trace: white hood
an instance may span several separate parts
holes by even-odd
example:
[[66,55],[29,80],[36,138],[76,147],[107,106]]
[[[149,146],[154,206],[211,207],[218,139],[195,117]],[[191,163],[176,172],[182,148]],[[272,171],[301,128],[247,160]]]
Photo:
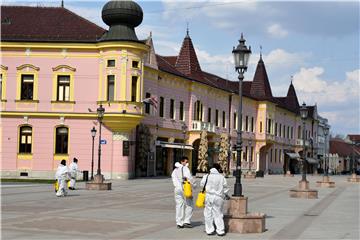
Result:
[[219,173],[217,169],[215,168],[211,168],[210,171],[210,173],[217,174]]
[[184,166],[178,162],[176,162],[175,165],[176,168],[178,168],[182,166]]

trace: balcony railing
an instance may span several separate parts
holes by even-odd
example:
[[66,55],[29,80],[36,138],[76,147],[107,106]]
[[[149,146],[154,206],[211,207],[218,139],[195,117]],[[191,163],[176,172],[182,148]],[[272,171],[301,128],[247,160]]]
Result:
[[212,132],[215,133],[216,129],[215,124],[206,122],[196,121],[192,121],[192,125],[190,126],[192,126],[191,130],[196,131],[200,131],[204,130],[208,132]]
[[[296,145],[299,146],[303,146],[303,140],[301,139],[296,139]],[[310,142],[307,140],[305,140],[305,146],[308,146],[306,147],[310,146]]]

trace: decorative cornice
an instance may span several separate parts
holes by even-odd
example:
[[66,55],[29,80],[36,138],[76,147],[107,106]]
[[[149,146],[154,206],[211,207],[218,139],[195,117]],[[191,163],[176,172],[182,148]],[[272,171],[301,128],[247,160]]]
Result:
[[31,64],[24,64],[20,66],[15,69],[20,70],[21,70],[25,68],[31,68],[37,71],[41,70],[40,69],[40,68],[35,66]]
[[76,68],[71,67],[67,65],[59,65],[57,66],[52,68],[53,71],[57,71],[63,68],[65,68],[71,71],[75,72],[76,70]]
[[3,65],[0,65],[1,69],[4,70],[8,70],[8,67]]

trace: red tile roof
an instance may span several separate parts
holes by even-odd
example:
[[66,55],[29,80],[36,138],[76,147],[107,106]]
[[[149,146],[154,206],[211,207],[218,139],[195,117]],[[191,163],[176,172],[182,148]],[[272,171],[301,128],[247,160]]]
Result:
[[39,42],[46,42],[50,41],[61,42],[95,42],[103,35],[106,30],[72,12],[65,8],[59,7],[38,7],[16,6],[1,6],[1,41],[16,41]]
[[253,84],[251,85],[251,89],[250,91],[251,95],[255,97],[260,100],[272,100],[273,97],[265,66],[264,62],[263,61],[261,56],[256,69],[253,80]]
[[349,134],[348,136],[350,140],[356,142],[360,142],[360,135],[353,134]]
[[202,72],[201,71],[200,64],[199,64],[195,50],[191,39],[188,34],[187,34],[183,42],[181,47],[180,52],[176,60],[175,67],[181,72],[188,76],[195,75]]
[[334,139],[330,139],[330,147],[329,152],[332,154],[337,154],[342,157],[351,157],[353,153],[356,158],[360,157],[360,146],[353,146],[352,144],[348,143],[342,139],[338,138],[332,138]]

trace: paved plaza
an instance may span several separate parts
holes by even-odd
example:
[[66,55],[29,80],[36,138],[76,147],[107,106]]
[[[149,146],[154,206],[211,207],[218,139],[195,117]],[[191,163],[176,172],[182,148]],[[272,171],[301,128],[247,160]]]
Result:
[[[221,239],[217,236],[207,236],[204,232],[203,210],[195,208],[193,218],[194,229],[177,229],[174,220],[175,208],[171,178],[149,178],[125,181],[113,180],[113,191],[86,191],[84,182],[78,185],[79,190],[69,192],[69,197],[57,198],[50,184],[19,184],[2,183],[2,239],[175,239]],[[321,180],[322,176],[308,176],[311,188],[319,189],[319,199],[303,199],[289,198],[289,189],[295,187],[301,177],[298,175],[292,178],[279,175],[270,175],[263,178],[243,180],[244,193],[249,199],[249,212],[266,212],[266,231],[261,234],[233,234],[229,233],[222,239],[359,239],[359,184],[346,182],[346,176],[332,176],[331,179],[336,182],[336,188],[316,188],[316,181]],[[232,191],[234,178],[227,179]]]

